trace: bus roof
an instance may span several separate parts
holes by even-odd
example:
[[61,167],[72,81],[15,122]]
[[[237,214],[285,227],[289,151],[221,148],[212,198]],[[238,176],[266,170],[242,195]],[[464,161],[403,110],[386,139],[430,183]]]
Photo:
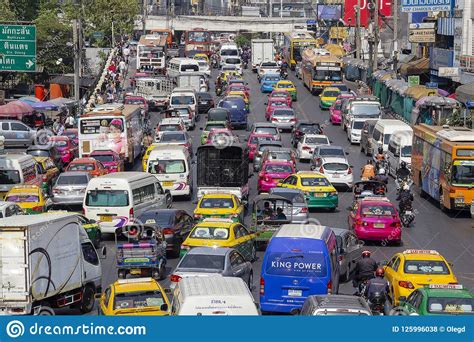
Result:
[[85,113],[81,118],[81,119],[86,118],[106,116],[124,116],[127,118],[133,114],[138,110],[142,111],[141,110],[141,105],[127,104],[126,105],[122,105],[122,107],[115,107],[105,108],[102,110],[97,110],[97,109],[91,112]]
[[297,39],[304,40],[308,40],[310,39],[315,41],[316,43],[316,40],[310,33],[306,32],[293,32],[285,34],[289,39],[294,40],[299,40]]
[[447,142],[455,143],[474,143],[474,131],[467,128],[461,127],[435,126],[425,124],[421,124],[414,127],[414,132],[420,134],[422,133],[429,134],[438,138],[443,139]]
[[139,45],[146,46],[165,46],[167,42],[167,37],[160,35],[142,35],[139,41]]

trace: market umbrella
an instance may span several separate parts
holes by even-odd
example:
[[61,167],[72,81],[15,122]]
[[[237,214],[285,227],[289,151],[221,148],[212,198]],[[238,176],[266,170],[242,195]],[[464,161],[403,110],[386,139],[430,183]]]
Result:
[[16,117],[14,118],[21,119],[23,115],[27,115],[32,114],[33,110],[33,108],[29,105],[20,101],[13,101],[1,106],[0,107],[0,117],[7,118]]
[[48,101],[41,101],[39,102],[31,103],[32,108],[38,111],[47,110],[58,110],[60,106],[57,105]]
[[449,92],[444,90],[445,89],[442,89],[438,88],[438,93],[440,96],[447,97],[449,94]]
[[53,99],[49,100],[49,102],[58,106],[64,106],[73,105],[77,102],[73,99],[70,99],[62,97],[60,97]]
[[470,84],[465,84],[458,87],[455,92],[457,96],[457,98],[460,102],[465,103],[469,101],[474,101],[474,83],[468,83]]
[[37,98],[33,96],[23,96],[25,97],[21,97],[17,100],[24,102],[25,102],[29,104],[31,103],[40,102],[40,99]]

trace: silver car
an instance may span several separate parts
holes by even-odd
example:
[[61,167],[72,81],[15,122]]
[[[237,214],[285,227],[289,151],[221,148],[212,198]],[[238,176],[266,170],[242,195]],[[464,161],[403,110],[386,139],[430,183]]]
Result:
[[262,146],[266,148],[264,148],[263,152],[257,151],[255,152],[253,164],[255,172],[259,172],[261,168],[264,159],[267,160],[288,161],[292,162],[296,160],[296,154],[292,149],[288,148],[284,148],[268,146]]
[[[271,188],[269,194],[281,196],[290,200],[291,200],[293,207],[293,211],[291,215],[291,223],[307,223],[309,219],[309,212],[307,203],[303,192],[299,189],[281,188]],[[290,217],[289,213],[285,213],[286,217]]]
[[364,242],[358,239],[355,234],[350,231],[346,229],[338,228],[331,228],[334,232],[336,236],[339,257],[339,261],[340,277],[342,281],[348,281],[351,279],[352,275],[355,270],[356,265],[358,261],[361,257],[363,252]]
[[34,141],[36,137],[36,131],[28,126],[22,122],[17,120],[0,120],[0,136],[5,137],[4,144],[5,147],[27,147],[34,144]]
[[197,247],[192,249],[181,259],[172,275],[170,276],[171,282],[171,288],[175,287],[177,282],[183,278],[198,276],[208,276],[217,274],[228,277],[238,277],[243,279],[248,285],[251,290],[253,282],[253,272],[251,262],[245,260],[244,256],[239,252],[232,248]]
[[92,177],[88,172],[76,171],[61,173],[57,179],[52,189],[52,193],[53,195],[51,199],[52,203],[58,205],[64,204],[65,205],[82,205],[84,198],[87,185],[89,181]]
[[282,148],[282,144],[281,141],[270,141],[262,140],[258,139],[257,144],[254,155],[254,161],[253,159],[254,168],[255,172],[257,170],[256,168],[260,169],[262,164],[262,159],[265,149],[273,149]]
[[293,109],[289,108],[276,108],[273,112],[270,117],[271,122],[277,126],[280,131],[287,130],[292,130],[296,123],[296,114]]

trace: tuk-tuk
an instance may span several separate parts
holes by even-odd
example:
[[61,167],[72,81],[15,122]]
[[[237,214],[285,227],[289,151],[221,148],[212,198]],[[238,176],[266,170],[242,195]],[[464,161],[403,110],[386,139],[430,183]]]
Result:
[[262,242],[268,242],[276,231],[280,228],[281,225],[291,223],[292,221],[293,206],[292,201],[282,196],[267,194],[262,194],[255,197],[253,204],[251,230],[256,232],[256,240]]
[[387,194],[387,186],[384,182],[373,180],[369,180],[367,181],[361,181],[354,183],[353,188],[354,200],[357,200],[366,197],[380,196],[383,197]]
[[[116,263],[118,271],[118,279],[125,279],[128,274],[134,276],[145,277],[150,276],[157,280],[163,280],[166,276],[166,242],[162,230],[154,224],[131,223],[116,229],[115,234],[116,250],[117,248],[116,259]],[[128,237],[128,241],[124,242],[118,240],[122,236]]]

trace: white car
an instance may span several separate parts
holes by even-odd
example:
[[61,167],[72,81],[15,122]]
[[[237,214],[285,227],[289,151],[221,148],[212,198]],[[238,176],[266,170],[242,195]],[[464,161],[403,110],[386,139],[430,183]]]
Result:
[[322,145],[330,145],[329,139],[326,135],[316,134],[305,134],[300,142],[298,142],[297,149],[297,154],[300,161],[304,160],[308,160],[312,158],[313,152],[316,147]]
[[240,57],[236,56],[234,57],[228,57],[223,60],[222,64],[221,64],[223,69],[227,66],[235,66],[236,70],[241,74],[243,73],[242,61]]
[[1,201],[0,202],[0,218],[4,218],[17,215],[23,215],[25,214],[22,208],[17,204],[13,202]]
[[280,74],[280,68],[277,63],[278,62],[270,61],[263,61],[257,68],[257,77],[259,81],[263,76],[266,73],[275,73]]
[[165,132],[169,132],[186,131],[186,127],[184,121],[180,118],[175,117],[177,118],[165,118],[161,120],[158,124],[156,128],[155,142],[159,142],[163,133]]
[[352,144],[356,144],[360,143],[362,131],[364,124],[367,119],[352,119],[349,124],[349,126],[347,129],[347,135],[348,139],[351,143]]
[[353,183],[353,174],[351,166],[348,163],[346,157],[326,157],[321,159],[321,165],[318,171],[325,174],[331,183],[335,186],[344,186],[351,190]]
[[210,66],[208,62],[204,60],[198,60],[199,68],[199,72],[203,73],[209,77],[210,77],[211,73],[211,71]]

